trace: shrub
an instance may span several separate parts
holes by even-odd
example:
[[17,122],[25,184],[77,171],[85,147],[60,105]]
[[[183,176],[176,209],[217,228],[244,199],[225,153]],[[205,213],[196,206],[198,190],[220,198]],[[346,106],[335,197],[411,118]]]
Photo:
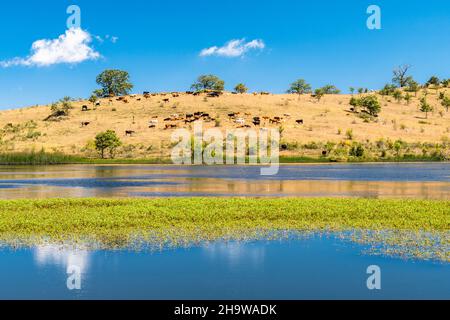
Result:
[[433,109],[431,105],[427,102],[426,97],[423,97],[420,101],[420,111],[425,113],[426,115],[426,119],[428,119],[428,113],[432,111],[433,111]]
[[353,131],[352,129],[348,129],[346,132],[346,136],[348,140],[353,140],[354,136]]
[[360,158],[364,156],[365,151],[363,146],[360,144],[356,144],[351,147],[349,154],[351,156]]

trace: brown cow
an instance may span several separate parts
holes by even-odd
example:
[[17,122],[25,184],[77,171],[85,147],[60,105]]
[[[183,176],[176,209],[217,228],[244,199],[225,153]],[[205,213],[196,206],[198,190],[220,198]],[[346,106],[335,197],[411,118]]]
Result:
[[179,126],[176,124],[166,124],[165,126],[165,130],[171,129],[175,129]]
[[125,133],[126,136],[131,136],[137,132],[130,130],[126,130]]

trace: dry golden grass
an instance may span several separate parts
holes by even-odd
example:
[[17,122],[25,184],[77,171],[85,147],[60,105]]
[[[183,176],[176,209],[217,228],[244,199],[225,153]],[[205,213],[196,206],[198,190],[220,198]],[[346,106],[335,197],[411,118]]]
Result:
[[[128,103],[111,99],[101,99],[101,106],[94,110],[92,104],[86,101],[76,101],[68,119],[57,122],[43,121],[50,113],[50,106],[40,106],[0,112],[0,129],[10,123],[14,125],[24,124],[32,120],[38,125],[34,130],[42,135],[36,138],[25,138],[29,129],[23,129],[21,133],[8,133],[3,135],[1,147],[2,151],[14,152],[35,150],[58,151],[70,154],[89,155],[85,147],[100,132],[110,129],[115,130],[124,144],[135,148],[130,148],[130,156],[160,156],[168,154],[172,130],[164,130],[163,119],[173,114],[183,115],[200,111],[205,112],[220,120],[220,128],[224,131],[238,126],[226,116],[231,112],[239,112],[249,125],[254,116],[284,117],[282,124],[284,141],[304,143],[312,142],[341,141],[345,139],[345,131],[352,129],[355,141],[375,141],[382,138],[394,140],[401,139],[407,142],[439,142],[450,136],[450,115],[440,104],[436,90],[429,90],[428,101],[435,109],[425,120],[425,114],[419,111],[419,102],[422,92],[413,98],[408,106],[405,102],[399,103],[392,97],[378,97],[383,107],[377,122],[366,123],[354,113],[349,112],[350,95],[327,95],[319,103],[309,95],[255,95],[251,94],[235,95],[227,93],[218,98],[209,98],[184,94],[177,97],[158,95],[145,98],[141,95],[127,96]],[[159,126],[155,129],[149,129],[148,122],[155,116],[159,116]],[[137,133],[130,137],[125,135],[125,130],[132,130]],[[205,128],[214,127],[216,122],[204,123]],[[277,127],[263,121],[261,127]],[[82,105],[88,105],[90,110],[82,113]],[[296,125],[297,118],[305,121],[303,125]],[[81,127],[81,122],[91,122],[87,127]],[[169,103],[162,101],[169,98]],[[450,94],[450,89],[445,90]]]

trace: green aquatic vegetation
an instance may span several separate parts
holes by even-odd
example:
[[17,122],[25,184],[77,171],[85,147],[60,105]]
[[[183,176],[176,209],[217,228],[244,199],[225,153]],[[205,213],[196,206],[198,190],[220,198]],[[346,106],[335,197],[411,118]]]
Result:
[[432,232],[416,231],[394,230],[384,230],[378,231],[368,230],[353,230],[355,231],[340,234],[341,239],[369,246],[365,251],[371,255],[383,255],[399,257],[407,259],[434,260],[450,262],[450,232]]
[[448,242],[450,226],[450,201],[350,199],[310,199],[294,198],[272,199],[212,198],[174,198],[169,199],[128,199],[124,200],[82,199],[18,200],[0,201],[0,241],[15,245],[34,245],[42,242],[63,243],[94,243],[103,248],[120,248],[129,247],[139,242],[149,242],[163,246],[167,244],[180,245],[225,239],[242,240],[256,238],[282,232],[342,232],[356,230],[369,230],[374,231],[395,230],[399,232],[425,232],[436,235]]

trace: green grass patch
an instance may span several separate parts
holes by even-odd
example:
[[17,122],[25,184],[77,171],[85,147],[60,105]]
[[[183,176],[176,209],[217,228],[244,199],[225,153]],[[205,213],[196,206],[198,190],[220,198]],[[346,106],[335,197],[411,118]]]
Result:
[[[49,165],[72,164],[172,164],[172,160],[169,158],[127,159],[119,158],[115,159],[86,158],[79,156],[66,155],[61,153],[48,153],[40,152],[6,153],[0,153],[0,165]],[[438,156],[428,156],[406,155],[399,157],[377,158],[359,158],[351,157],[347,159],[337,161],[327,157],[320,157],[290,156],[281,156],[278,163],[282,164],[324,163],[341,162],[358,163],[371,162],[435,162],[444,161],[446,160]]]
[[0,153],[0,165],[50,165],[63,164],[78,163],[82,161],[83,159],[79,157],[71,156],[59,153],[33,152],[26,152],[22,153]]
[[28,243],[32,245],[38,242],[47,241],[60,243],[92,241],[105,248],[120,248],[127,247],[138,241],[147,241],[160,244],[170,243],[178,245],[202,241],[212,241],[222,239],[247,239],[276,232],[293,231],[309,232],[363,230],[391,230],[411,232],[425,232],[444,236],[448,241],[450,225],[450,201],[399,200],[343,199],[294,199],[188,198],[172,199],[136,199],[124,200],[80,199],[22,200],[0,201],[0,240],[9,243]]

